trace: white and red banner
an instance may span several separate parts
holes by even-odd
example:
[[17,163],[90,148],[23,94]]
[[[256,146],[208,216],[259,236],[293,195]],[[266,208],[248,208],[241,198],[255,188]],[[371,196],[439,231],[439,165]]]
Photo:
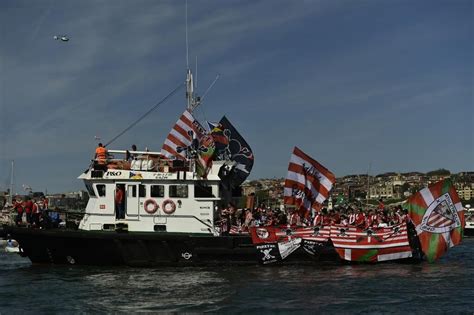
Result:
[[342,225],[335,225],[308,227],[284,226],[276,227],[251,227],[250,232],[252,239],[260,256],[261,262],[266,264],[283,260],[291,253],[301,247],[308,253],[312,255],[318,255],[319,248],[331,241],[336,251],[342,260],[352,261],[367,262],[387,261],[407,258],[412,257],[412,248],[410,245],[408,232],[406,222],[395,226],[370,229],[364,229]]
[[313,204],[321,204],[327,199],[335,181],[335,175],[318,162],[303,152],[299,148],[295,147],[291,156],[288,169],[288,173],[285,181],[284,190],[284,201],[286,205],[292,205],[298,208],[306,211],[310,211]]
[[372,262],[393,260],[412,257],[412,248],[410,246],[406,222],[398,225],[390,227],[367,229],[365,230],[360,228],[341,225],[331,225],[331,230],[330,237],[337,252],[341,259],[349,261]]

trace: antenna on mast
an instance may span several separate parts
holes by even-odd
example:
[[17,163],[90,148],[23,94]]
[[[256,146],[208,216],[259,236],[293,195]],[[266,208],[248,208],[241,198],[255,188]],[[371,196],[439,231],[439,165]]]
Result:
[[186,64],[187,68],[186,87],[187,111],[188,109],[191,113],[192,111],[197,105],[195,105],[194,94],[194,86],[192,73],[189,67],[189,63],[188,32],[188,23],[187,4],[187,0],[185,2],[185,23],[186,45]]
[[188,22],[187,5],[187,0],[186,0],[185,5],[185,24],[186,32],[185,30],[186,36],[186,64],[188,70],[189,68],[189,59],[188,42]]

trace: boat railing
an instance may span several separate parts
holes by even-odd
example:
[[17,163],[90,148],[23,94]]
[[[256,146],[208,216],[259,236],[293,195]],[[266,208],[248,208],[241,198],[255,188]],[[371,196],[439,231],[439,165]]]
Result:
[[125,170],[144,171],[172,173],[179,171],[193,171],[194,160],[190,159],[183,160],[181,159],[170,159],[161,154],[161,152],[141,151],[117,150],[107,150],[107,157],[106,161],[95,159],[92,160],[92,168],[96,170]]

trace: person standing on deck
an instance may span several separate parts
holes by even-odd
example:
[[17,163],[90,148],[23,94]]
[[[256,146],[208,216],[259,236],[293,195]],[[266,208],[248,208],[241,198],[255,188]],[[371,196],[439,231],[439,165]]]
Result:
[[17,212],[16,221],[16,225],[18,225],[22,224],[23,218],[23,214],[24,210],[23,208],[23,204],[20,200],[16,200],[13,202],[14,206],[14,207]]
[[103,145],[102,143],[99,143],[98,146],[95,151],[95,160],[96,160],[98,164],[102,165],[106,164],[107,156],[107,150]]
[[34,227],[39,227],[39,223],[40,213],[41,209],[40,206],[36,200],[34,198],[32,206],[32,223],[36,226]]
[[25,206],[24,206],[26,214],[27,222],[28,225],[32,225],[33,221],[32,210],[33,212],[33,203],[31,199],[29,199],[25,202]]
[[124,203],[124,192],[122,187],[118,185],[116,191],[115,196],[116,216],[117,219],[123,219],[125,218]]

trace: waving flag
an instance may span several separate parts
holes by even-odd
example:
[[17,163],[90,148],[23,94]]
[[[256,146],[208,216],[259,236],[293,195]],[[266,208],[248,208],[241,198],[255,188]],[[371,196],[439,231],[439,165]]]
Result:
[[220,121],[218,125],[210,124],[208,125],[213,126],[211,133],[215,142],[217,159],[222,160],[228,160],[234,162],[235,164],[232,169],[224,174],[221,178],[229,187],[238,187],[249,175],[254,163],[254,156],[250,147],[243,137],[239,133],[225,116]]
[[199,140],[205,132],[205,130],[187,109],[180,117],[169,133],[163,145],[161,152],[164,155],[169,158],[185,159],[191,156],[193,149],[197,149]]
[[335,176],[326,168],[299,149],[295,147],[291,156],[286,180],[284,186],[284,200],[285,204],[295,206],[306,211],[310,211],[312,204],[317,203],[321,204],[328,198],[329,192],[332,188],[335,181]]
[[167,157],[179,159],[194,158],[196,159],[196,172],[199,177],[206,178],[209,171],[212,165],[213,155],[214,157],[215,147],[213,139],[193,116],[190,111],[186,110],[181,116],[168,135],[162,148],[161,153]]
[[215,146],[214,141],[211,135],[205,133],[199,140],[199,146],[197,151],[196,172],[199,177],[206,178],[209,171],[212,166],[212,163],[215,151]]
[[449,179],[445,179],[419,191],[408,199],[406,206],[408,213],[414,224],[421,244],[421,247],[428,261],[432,262],[442,256],[448,249],[460,243],[462,239],[464,226],[465,222],[463,209],[459,198],[453,185]]
[[217,152],[220,153],[225,151],[225,149],[229,144],[229,139],[224,133],[224,128],[220,123],[216,123],[208,122],[207,121],[210,132],[210,133],[215,143],[215,147]]

